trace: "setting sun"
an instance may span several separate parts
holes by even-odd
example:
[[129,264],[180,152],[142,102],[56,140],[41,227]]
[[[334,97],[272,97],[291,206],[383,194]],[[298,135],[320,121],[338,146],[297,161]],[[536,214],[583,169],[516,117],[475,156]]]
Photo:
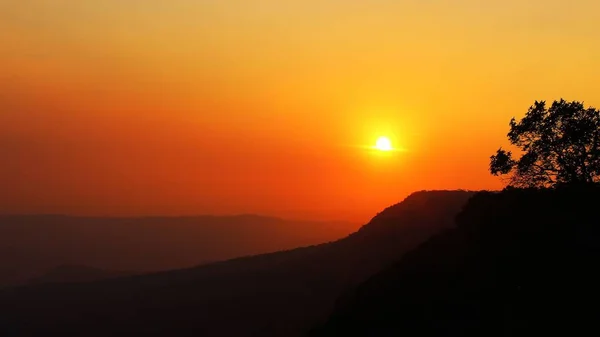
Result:
[[389,138],[385,137],[380,137],[377,141],[375,147],[377,150],[384,151],[390,151],[393,149],[392,144]]

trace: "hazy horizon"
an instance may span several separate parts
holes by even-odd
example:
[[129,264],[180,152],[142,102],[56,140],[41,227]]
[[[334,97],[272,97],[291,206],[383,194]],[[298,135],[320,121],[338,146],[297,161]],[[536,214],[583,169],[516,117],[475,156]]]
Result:
[[[521,117],[534,100],[569,99],[600,106],[600,93],[594,85],[600,76],[600,31],[596,27],[600,3],[592,0],[559,1],[555,0],[453,1],[370,1],[314,0],[306,1],[180,1],[0,0],[0,178],[0,213],[40,213],[106,216],[125,216],[250,213],[288,218],[367,221],[377,212],[418,190],[499,189],[503,183],[488,173],[489,156],[504,143],[510,117]],[[388,137],[394,147],[403,151],[382,152],[370,149],[381,136]]]
[[285,217],[269,214],[249,213],[211,214],[207,213],[203,214],[193,214],[195,213],[174,215],[154,214],[120,215],[113,215],[107,214],[103,215],[91,214],[79,214],[57,213],[0,213],[0,217],[61,217],[84,218],[113,219],[157,219],[164,218],[168,219],[195,218],[233,218],[256,217],[265,219],[269,219],[291,221],[306,221],[318,223],[330,223],[335,222],[344,223],[363,224],[369,221],[377,212],[370,217],[370,218],[363,221],[360,220],[356,221],[351,219],[337,218],[314,218],[292,217],[294,216]]

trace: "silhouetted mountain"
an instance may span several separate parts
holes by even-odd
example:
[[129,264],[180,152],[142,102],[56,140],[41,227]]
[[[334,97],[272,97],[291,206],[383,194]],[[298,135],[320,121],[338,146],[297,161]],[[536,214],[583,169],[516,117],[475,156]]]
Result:
[[40,276],[34,278],[26,282],[28,284],[57,283],[87,282],[132,275],[136,273],[120,271],[109,271],[88,266],[70,265],[64,265],[62,266],[56,267]]
[[70,284],[56,284],[0,290],[0,330],[7,336],[45,336],[49,334],[64,336],[133,336],[280,336],[290,337],[303,335],[318,322],[323,322],[331,311],[338,296],[389,265],[434,234],[452,226],[454,217],[474,193],[459,191],[417,192],[399,204],[385,210],[357,232],[337,242],[276,253],[242,258],[195,268],[88,283]]
[[596,271],[600,257],[600,220],[595,204],[600,198],[600,186],[560,188],[556,190],[509,190],[499,193],[481,193],[473,197],[457,218],[457,227],[432,238],[415,250],[407,254],[397,263],[374,276],[338,300],[336,308],[330,319],[311,334],[315,337],[350,336],[531,336],[558,335],[569,336],[600,335],[600,330],[596,324],[600,311],[598,305],[600,298],[600,274]]
[[63,265],[84,265],[106,270],[123,270],[139,272],[148,272],[196,266],[205,263],[229,259],[241,256],[265,253],[333,241],[354,232],[360,226],[343,222],[327,222],[293,221],[253,215],[227,216],[116,218],[75,217],[56,215],[33,215],[29,216],[0,216],[0,286],[22,283],[51,269]]

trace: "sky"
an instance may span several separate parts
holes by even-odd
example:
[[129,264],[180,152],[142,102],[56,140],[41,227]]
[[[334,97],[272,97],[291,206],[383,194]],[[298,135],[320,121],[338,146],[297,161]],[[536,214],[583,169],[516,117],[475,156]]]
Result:
[[[597,27],[600,2],[593,0],[285,0],[0,0],[0,213],[59,213],[83,215],[167,215],[256,213],[296,218],[329,219],[364,221],[414,191],[436,189],[499,189],[503,184],[487,172],[489,156],[506,141],[509,119],[522,116],[535,100],[583,100],[587,105],[600,106],[600,31]],[[380,136],[388,136],[400,151],[381,153],[369,149]]]

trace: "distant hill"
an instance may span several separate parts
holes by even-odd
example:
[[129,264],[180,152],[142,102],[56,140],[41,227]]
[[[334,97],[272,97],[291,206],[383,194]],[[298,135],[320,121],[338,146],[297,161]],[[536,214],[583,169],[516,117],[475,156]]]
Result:
[[36,284],[52,283],[87,282],[119,277],[134,275],[136,273],[120,271],[109,271],[87,266],[71,265],[63,265],[52,269],[41,275],[27,281],[26,283],[31,285]]
[[340,298],[329,320],[309,334],[314,337],[357,336],[538,336],[552,335],[575,336],[599,336],[600,330],[596,323],[600,313],[600,275],[597,270],[600,259],[600,217],[593,201],[600,200],[600,186],[561,188],[557,190],[508,190],[501,193],[481,193],[475,196],[457,218],[457,228],[435,236],[390,267],[385,269]]
[[413,249],[433,235],[452,227],[456,216],[474,193],[461,191],[417,192],[379,214],[357,232],[343,239],[331,243],[269,254],[241,258],[194,268],[87,283],[69,284],[49,284],[0,290],[0,330],[7,336],[39,336],[53,334],[64,336],[96,335],[127,336],[271,336],[292,337],[305,335],[312,326],[325,320],[334,307],[335,300],[344,292],[351,289],[375,273],[389,266],[406,252]]
[[78,265],[107,270],[123,270],[141,273],[196,266],[205,263],[323,243],[341,238],[355,231],[360,225],[343,222],[296,221],[252,215],[226,216],[113,218],[78,217],[55,215],[33,215],[29,216],[0,216],[0,286],[19,284],[62,265]]

